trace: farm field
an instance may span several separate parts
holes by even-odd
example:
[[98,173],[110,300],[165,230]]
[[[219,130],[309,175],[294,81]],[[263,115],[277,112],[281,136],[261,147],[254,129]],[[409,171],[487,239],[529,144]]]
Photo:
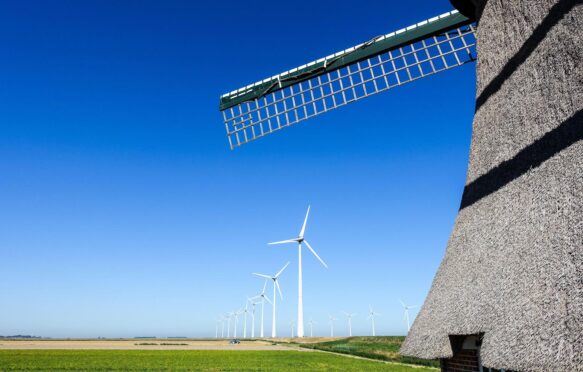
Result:
[[237,351],[215,350],[25,350],[0,350],[0,370],[5,371],[160,371],[168,370],[177,371],[371,371],[414,372],[433,371],[433,369],[372,361],[318,352],[292,351]]
[[399,350],[404,340],[405,336],[378,336],[374,337],[353,337],[316,343],[301,343],[300,347],[358,356],[373,359],[419,365],[435,367],[439,367],[439,362],[406,357],[399,355]]

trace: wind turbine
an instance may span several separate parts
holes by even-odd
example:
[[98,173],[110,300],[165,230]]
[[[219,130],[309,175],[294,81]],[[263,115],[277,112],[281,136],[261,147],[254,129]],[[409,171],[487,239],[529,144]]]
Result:
[[302,286],[302,244],[303,242],[316,258],[320,261],[323,266],[327,268],[327,264],[321,259],[315,251],[305,239],[304,235],[309,214],[310,210],[310,206],[308,206],[307,212],[301,229],[299,234],[297,238],[274,242],[267,244],[271,245],[293,243],[298,243],[298,317],[297,321],[298,325],[297,333],[297,337],[304,337],[303,316],[303,309]]
[[255,310],[257,302],[254,300],[257,299],[257,296],[254,297],[250,298],[248,296],[247,300],[249,304],[250,302],[252,306],[251,315],[252,322],[251,331],[251,338],[254,338],[255,336]]
[[317,324],[316,321],[315,323],[311,317],[309,322],[308,322],[310,326],[310,337],[313,337],[313,324]]
[[378,316],[382,314],[378,313],[375,313],[377,312],[373,311],[372,307],[369,306],[369,317],[367,318],[371,319],[372,327],[372,336],[376,336],[375,327],[375,316]]
[[244,314],[244,325],[243,338],[247,338],[247,323],[248,305],[248,301],[246,301],[245,306],[242,310],[242,311]]
[[216,321],[216,329],[215,338],[219,339],[218,338],[219,323],[222,321],[219,319],[218,319]]
[[231,320],[234,314],[233,312],[228,312],[226,316],[228,322],[227,323],[227,338],[230,338],[230,330]]
[[238,310],[233,312],[235,318],[234,327],[234,331],[233,338],[237,338],[238,319],[239,314],[240,316],[241,310]]
[[347,316],[348,320],[349,336],[352,337],[352,317],[356,315],[355,313],[348,313],[344,311],[343,313]]
[[221,338],[224,338],[224,331],[225,321],[225,319],[226,321],[225,316],[221,316]]
[[410,330],[410,326],[409,309],[411,309],[417,307],[416,305],[407,305],[401,300],[399,300],[404,310],[404,320],[406,320],[407,328],[407,332],[411,331]]
[[331,315],[329,315],[329,320],[331,328],[331,337],[334,337],[334,321],[338,319],[335,318]]
[[291,338],[294,338],[294,334],[295,324],[294,320],[292,320],[290,321],[291,331]]
[[265,292],[266,292],[267,280],[265,280],[264,286],[260,294],[254,297],[257,298],[261,298],[261,318],[260,333],[260,337],[263,338],[264,336],[264,311],[265,301],[269,302],[273,307],[273,304],[266,295]]
[[280,295],[280,298],[283,299],[283,296],[279,284],[279,278],[282,273],[287,267],[290,264],[287,262],[282,269],[278,271],[275,275],[269,276],[264,274],[254,273],[252,274],[254,275],[268,279],[271,279],[273,282],[273,296],[272,311],[273,309],[272,316],[272,338],[276,338],[276,288]]

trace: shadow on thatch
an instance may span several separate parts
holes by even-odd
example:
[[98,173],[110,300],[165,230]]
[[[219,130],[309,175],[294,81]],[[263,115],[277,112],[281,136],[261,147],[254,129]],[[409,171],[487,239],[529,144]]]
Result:
[[519,152],[511,159],[503,162],[466,186],[463,193],[460,210],[465,208],[473,204],[483,198],[495,192],[510,182],[524,174],[530,170],[537,167],[560,151],[583,139],[583,110],[580,110],[556,128],[548,132],[543,136]]
[[527,39],[519,50],[506,64],[501,71],[484,89],[476,101],[476,112],[482,107],[485,102],[501,88],[503,84],[533,52],[548,33],[579,1],[575,0],[561,0],[551,8],[548,14],[540,24],[536,27],[531,36]]

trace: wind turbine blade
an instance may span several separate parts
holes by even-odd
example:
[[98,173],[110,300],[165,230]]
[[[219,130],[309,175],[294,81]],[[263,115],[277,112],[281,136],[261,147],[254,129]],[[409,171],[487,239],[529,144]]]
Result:
[[263,290],[262,290],[261,294],[264,294],[266,290],[267,283],[268,281],[266,280],[264,284]]
[[407,305],[401,300],[398,301],[402,304],[403,307],[407,307]]
[[273,305],[272,301],[266,296],[263,296],[263,297],[269,304]]
[[268,279],[273,279],[270,276],[262,274],[256,273],[252,273],[252,275],[254,275]]
[[314,255],[322,264],[325,268],[328,268],[327,264],[321,259],[315,251],[305,239],[304,242],[308,248]]
[[281,275],[281,274],[287,267],[290,263],[291,262],[287,262],[283,268],[277,273],[276,273],[274,277],[277,278]]
[[407,307],[410,308],[408,309],[415,308],[417,307],[417,305],[411,305]]
[[279,285],[279,283],[276,279],[275,284],[280,295],[280,297],[283,301],[283,297],[282,292]]
[[305,237],[304,236],[305,231],[308,218],[311,206],[309,204],[307,211],[299,236],[301,238]]
[[273,242],[268,243],[268,245],[286,244],[289,243],[297,243],[297,240],[295,239],[290,239],[286,240]]

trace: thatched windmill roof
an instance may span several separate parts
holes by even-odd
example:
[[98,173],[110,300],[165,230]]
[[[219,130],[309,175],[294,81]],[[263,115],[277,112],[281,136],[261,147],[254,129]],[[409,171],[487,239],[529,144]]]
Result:
[[488,0],[479,21],[478,34],[477,99],[467,180],[459,213],[443,259],[428,296],[401,350],[401,354],[426,358],[446,358],[451,356],[450,335],[482,334],[481,361],[486,367],[538,371],[583,371],[583,6],[581,0]]

